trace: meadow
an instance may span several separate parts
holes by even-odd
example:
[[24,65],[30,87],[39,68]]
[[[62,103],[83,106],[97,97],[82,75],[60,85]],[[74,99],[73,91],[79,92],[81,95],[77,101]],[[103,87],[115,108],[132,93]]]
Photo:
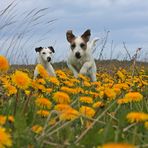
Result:
[[41,65],[37,65],[40,75],[36,80],[33,80],[33,69],[28,66],[24,67],[20,66],[12,67],[4,56],[0,56],[0,148],[10,147],[17,148],[88,148],[148,148],[148,86],[148,77],[147,64],[136,66],[131,63],[125,64],[127,66],[121,67],[122,63],[115,64],[114,62],[109,66],[105,61],[102,65],[98,65],[97,82],[90,82],[89,78],[81,75],[76,79],[68,69],[64,66],[57,66],[56,70],[57,78],[49,76],[45,69]]

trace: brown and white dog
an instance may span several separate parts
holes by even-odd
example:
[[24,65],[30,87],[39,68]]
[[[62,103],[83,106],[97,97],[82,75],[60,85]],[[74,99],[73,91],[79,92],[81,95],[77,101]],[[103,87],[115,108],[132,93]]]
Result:
[[76,37],[72,32],[72,30],[68,30],[66,34],[67,39],[70,44],[70,53],[68,57],[67,64],[68,66],[72,71],[75,77],[77,78],[79,73],[85,75],[86,75],[90,77],[91,81],[96,81],[96,65],[94,59],[92,55],[92,49],[98,39],[99,38],[95,38],[91,41],[89,41],[91,35],[91,31],[88,29],[80,36]]
[[[54,52],[55,54],[55,51],[53,47],[51,46],[46,48],[44,47],[39,47],[35,48],[35,50],[38,54],[39,52],[37,59],[37,63],[42,65],[47,71],[49,75],[49,76],[53,76],[55,77],[56,75],[52,65],[51,66],[52,56]],[[37,68],[36,66],[34,73],[34,80],[38,75],[39,73]]]

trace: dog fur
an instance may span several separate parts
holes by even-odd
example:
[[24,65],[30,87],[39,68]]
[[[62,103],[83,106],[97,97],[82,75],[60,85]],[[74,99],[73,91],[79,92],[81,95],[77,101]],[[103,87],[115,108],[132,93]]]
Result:
[[[41,64],[47,71],[49,75],[49,76],[53,76],[56,77],[55,71],[52,65],[51,66],[52,56],[54,52],[55,54],[55,51],[53,47],[51,46],[46,48],[44,47],[39,47],[35,48],[35,50],[38,54],[37,60],[37,64]],[[39,73],[36,66],[34,73],[34,80],[38,75]]]
[[69,68],[70,69],[71,69],[75,77],[77,78],[79,73],[90,77],[91,81],[96,81],[96,65],[94,59],[92,55],[92,50],[98,40],[98,38],[95,38],[91,41],[89,41],[91,35],[91,31],[88,29],[80,36],[76,37],[72,32],[72,30],[67,31],[66,35],[67,39],[70,44],[70,53],[68,57],[67,64]]

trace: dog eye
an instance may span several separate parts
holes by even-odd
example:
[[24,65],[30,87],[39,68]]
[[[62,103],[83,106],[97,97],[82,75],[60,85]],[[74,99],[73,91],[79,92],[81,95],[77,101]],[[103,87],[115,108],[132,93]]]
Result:
[[76,45],[74,44],[72,44],[71,47],[71,49],[74,49]]
[[42,54],[46,54],[44,51]]
[[85,46],[84,42],[83,44],[82,42],[80,45],[81,48],[84,48]]

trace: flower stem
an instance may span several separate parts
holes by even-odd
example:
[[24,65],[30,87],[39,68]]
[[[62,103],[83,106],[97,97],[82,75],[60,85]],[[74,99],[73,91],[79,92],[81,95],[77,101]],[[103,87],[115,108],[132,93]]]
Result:
[[135,144],[136,140],[137,129],[137,125],[136,127],[135,125],[134,130],[132,141],[132,144]]
[[13,114],[15,117],[16,111],[18,100],[19,92],[19,88],[18,90],[15,98],[14,110]]

